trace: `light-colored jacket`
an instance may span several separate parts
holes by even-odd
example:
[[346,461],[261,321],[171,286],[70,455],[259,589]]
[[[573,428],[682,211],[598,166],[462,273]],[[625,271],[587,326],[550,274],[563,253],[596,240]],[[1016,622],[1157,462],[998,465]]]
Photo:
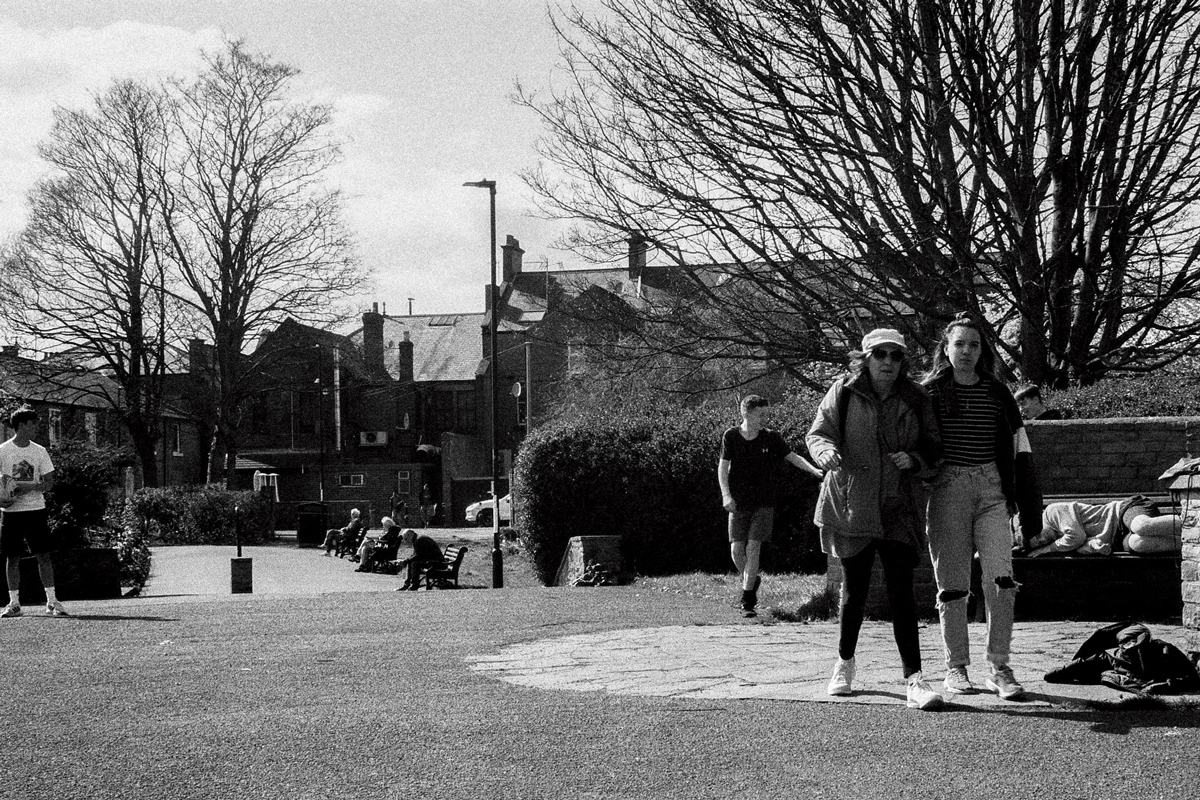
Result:
[[[825,474],[813,519],[820,528],[824,552],[846,558],[860,551],[870,538],[891,539],[922,548],[924,540],[924,493],[918,477],[932,474],[940,458],[940,435],[928,393],[923,387],[905,378],[898,379],[894,393],[881,400],[874,394],[866,374],[845,377],[833,383],[823,399],[805,441],[811,455],[819,460],[824,452],[835,450],[841,455],[841,465]],[[901,451],[909,453],[917,467],[900,471],[888,454]]]

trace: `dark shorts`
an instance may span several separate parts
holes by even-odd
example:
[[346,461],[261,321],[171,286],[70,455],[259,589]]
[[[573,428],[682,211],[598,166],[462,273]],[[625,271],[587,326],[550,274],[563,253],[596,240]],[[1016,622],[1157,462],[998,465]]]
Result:
[[1130,533],[1133,520],[1140,516],[1156,517],[1160,513],[1156,505],[1147,498],[1141,495],[1136,495],[1123,501],[1120,511],[1121,528],[1113,544],[1113,550],[1124,551],[1124,540]]
[[736,510],[729,513],[728,526],[728,538],[730,542],[769,541],[772,533],[774,521],[774,507],[756,507],[747,511]]
[[55,549],[48,526],[48,513],[46,508],[32,511],[14,512],[4,511],[0,516],[0,557],[19,557],[29,553],[37,554],[49,552]]

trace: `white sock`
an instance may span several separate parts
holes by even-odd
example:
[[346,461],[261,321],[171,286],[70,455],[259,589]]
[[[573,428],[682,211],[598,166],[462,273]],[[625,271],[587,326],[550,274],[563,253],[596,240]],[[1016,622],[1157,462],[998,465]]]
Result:
[[49,604],[57,602],[56,592],[55,587],[51,586],[49,587],[45,587],[45,592],[47,599],[47,604]]
[[10,599],[10,603],[15,605],[19,605],[19,590],[10,590],[9,593]]

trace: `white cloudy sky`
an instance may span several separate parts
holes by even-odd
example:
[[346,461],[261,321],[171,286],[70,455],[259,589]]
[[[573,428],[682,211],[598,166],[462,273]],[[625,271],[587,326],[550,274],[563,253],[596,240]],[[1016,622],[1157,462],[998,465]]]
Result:
[[[542,131],[533,114],[510,101],[515,82],[545,88],[559,55],[544,0],[51,0],[0,0],[0,239],[7,238],[24,224],[26,192],[45,167],[37,158],[36,144],[48,133],[55,104],[80,107],[117,77],[181,75],[196,71],[201,48],[219,48],[223,36],[245,39],[247,45],[301,70],[299,89],[304,98],[333,102],[346,141],[345,159],[331,178],[348,196],[348,219],[359,240],[359,255],[375,275],[375,287],[358,299],[359,306],[385,302],[391,314],[405,314],[412,296],[414,314],[481,311],[489,269],[487,191],[461,187],[464,180],[498,180],[498,239],[515,234],[526,251],[526,264],[578,266],[571,254],[551,247],[562,227],[531,217],[534,199],[517,174],[537,163],[533,144]],[[575,1],[586,8],[598,7],[596,0]]]

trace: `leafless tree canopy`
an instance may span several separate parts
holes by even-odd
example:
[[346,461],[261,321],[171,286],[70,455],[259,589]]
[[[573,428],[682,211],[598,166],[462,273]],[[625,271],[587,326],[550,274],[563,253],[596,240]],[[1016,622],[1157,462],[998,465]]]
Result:
[[662,258],[689,269],[695,294],[682,305],[644,309],[641,335],[703,359],[736,353],[793,367],[804,360],[839,362],[864,325],[892,322],[929,345],[952,312],[968,309],[988,318],[1009,362],[1029,380],[1054,384],[1093,379],[1112,369],[1152,369],[1193,350],[1200,332],[1195,204],[1198,194],[1198,1],[1010,0],[995,3],[883,0],[607,0],[600,20],[571,10],[556,16],[566,80],[546,97],[521,91],[520,100],[541,114],[548,131],[541,153],[554,167],[526,175],[550,215],[578,221],[569,244],[601,258],[631,235],[644,237]]
[[93,391],[122,415],[149,482],[154,483],[154,446],[161,403],[168,302],[165,291],[165,266],[156,241],[156,200],[152,177],[160,167],[166,139],[163,96],[151,88],[128,81],[117,82],[87,110],[57,109],[51,135],[40,147],[40,156],[56,170],[32,190],[30,220],[6,269],[10,290],[3,305],[11,325],[50,350],[60,352],[61,372],[44,371],[43,379],[63,378],[63,388],[78,384],[77,369],[84,367],[104,370],[114,377],[114,383],[92,382]]
[[341,220],[341,196],[323,185],[326,171],[339,156],[338,146],[326,136],[332,113],[328,106],[293,102],[288,97],[296,70],[247,51],[235,41],[222,52],[208,57],[208,69],[193,83],[179,86],[173,117],[174,136],[160,185],[167,246],[184,285],[178,299],[192,309],[214,341],[214,373],[217,431],[214,454],[224,453],[227,475],[236,456],[241,407],[249,388],[247,379],[253,372],[243,354],[251,340],[288,317],[316,322],[332,320],[336,301],[357,287],[364,278],[351,254],[352,244]]
[[[340,150],[329,134],[330,108],[291,100],[293,69],[247,51],[240,42],[228,42],[222,51],[206,55],[207,67],[194,81],[159,85],[120,81],[86,110],[58,109],[54,129],[40,152],[56,172],[31,192],[31,221],[8,262],[8,278],[21,287],[9,300],[20,331],[51,350],[71,352],[81,365],[111,369],[125,395],[126,421],[144,456],[143,467],[152,466],[165,348],[196,336],[213,341],[214,454],[223,456],[229,469],[235,459],[240,411],[254,367],[247,356],[254,339],[288,317],[316,324],[334,321],[341,301],[364,280],[341,216],[342,197],[323,183]],[[212,464],[214,478],[222,465]]]

